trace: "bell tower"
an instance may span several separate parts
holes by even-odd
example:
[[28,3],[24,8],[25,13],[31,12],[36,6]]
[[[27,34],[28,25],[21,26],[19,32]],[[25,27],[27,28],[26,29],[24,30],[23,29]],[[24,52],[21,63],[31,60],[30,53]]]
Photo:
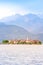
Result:
[[29,39],[28,40],[28,35],[26,41],[27,43]]

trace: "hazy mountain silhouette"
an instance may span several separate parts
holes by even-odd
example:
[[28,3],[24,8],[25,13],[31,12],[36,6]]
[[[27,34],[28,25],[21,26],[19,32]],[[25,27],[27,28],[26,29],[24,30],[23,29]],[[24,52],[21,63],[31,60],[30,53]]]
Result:
[[2,26],[6,24],[2,22],[1,23],[0,21],[0,26]]
[[0,21],[1,21],[8,25],[16,25],[24,28],[33,33],[36,33],[43,32],[43,30],[40,29],[43,29],[43,19],[38,16],[33,14],[29,14],[23,15],[15,14],[17,15],[14,15],[4,18],[1,20]]
[[0,26],[0,41],[6,39],[10,40],[11,39],[26,39],[28,35],[28,38],[30,38],[31,33],[28,32],[28,31],[21,27],[14,25],[2,25],[4,26]]
[[[2,30],[2,36],[4,31],[4,35],[3,38],[7,38],[5,35],[5,32],[8,37],[8,39],[12,38],[13,39],[15,37],[15,38],[26,38],[26,36],[29,36],[30,35],[30,38],[32,38],[32,39],[39,39],[43,41],[43,19],[36,15],[33,14],[19,15],[20,14],[12,15],[13,16],[6,17],[0,20],[0,26],[2,26],[2,27],[0,27],[0,30]],[[15,33],[14,31],[18,30],[19,31],[20,28],[20,32],[16,32],[16,34],[14,34]],[[12,33],[9,35],[9,33],[5,31],[7,30]],[[27,29],[27,31],[25,30],[25,31],[23,31],[24,30],[24,28]],[[17,25],[17,27],[15,28],[15,25]],[[7,29],[2,29],[2,27]],[[9,25],[8,27],[7,25]],[[20,26],[18,27],[18,26]],[[35,34],[33,35],[33,34]],[[9,38],[9,37],[11,37]],[[11,25],[12,25],[12,26]],[[3,26],[4,26],[4,27]],[[22,28],[22,29],[21,29]],[[13,33],[14,32],[14,33]],[[27,33],[28,32],[28,33]],[[8,34],[7,33],[8,33]],[[9,36],[8,35],[9,35]],[[20,35],[20,36],[19,35]],[[24,36],[23,36],[24,35]]]

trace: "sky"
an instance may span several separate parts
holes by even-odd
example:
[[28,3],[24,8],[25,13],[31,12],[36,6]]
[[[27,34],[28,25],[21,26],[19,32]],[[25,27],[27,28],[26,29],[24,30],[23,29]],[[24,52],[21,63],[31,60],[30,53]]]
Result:
[[1,20],[4,16],[5,17],[13,15],[18,14],[24,15],[30,13],[36,14],[40,16],[43,16],[43,0],[0,0],[0,18]]

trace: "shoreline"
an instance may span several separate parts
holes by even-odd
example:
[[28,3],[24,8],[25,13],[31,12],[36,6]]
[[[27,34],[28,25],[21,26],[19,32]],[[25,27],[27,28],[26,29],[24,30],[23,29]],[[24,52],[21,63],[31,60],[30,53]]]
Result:
[[0,44],[1,45],[27,45],[31,46],[35,45],[36,46],[41,45],[39,46],[43,45],[43,44]]

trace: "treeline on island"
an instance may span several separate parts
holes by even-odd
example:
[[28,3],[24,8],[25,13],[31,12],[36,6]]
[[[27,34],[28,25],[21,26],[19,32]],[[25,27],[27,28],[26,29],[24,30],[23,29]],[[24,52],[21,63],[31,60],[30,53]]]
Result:
[[3,40],[2,43],[5,44],[42,44],[42,42],[38,40]]

